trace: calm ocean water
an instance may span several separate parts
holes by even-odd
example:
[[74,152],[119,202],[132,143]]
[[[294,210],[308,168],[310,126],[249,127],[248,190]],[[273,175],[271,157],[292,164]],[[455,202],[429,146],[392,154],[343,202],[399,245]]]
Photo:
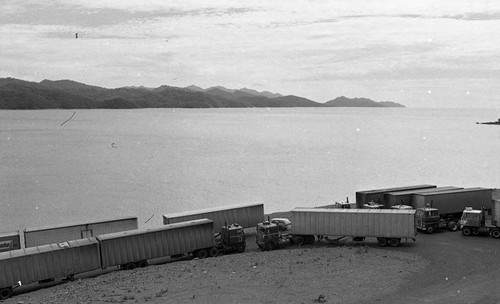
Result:
[[108,219],[125,216],[138,216],[141,228],[162,225],[161,214],[218,206],[254,202],[264,202],[266,212],[286,210],[299,206],[318,206],[349,198],[353,203],[355,191],[418,184],[435,184],[440,186],[483,187],[500,188],[500,126],[479,125],[474,122],[495,120],[500,117],[500,109],[329,108],[273,108],[269,109],[152,109],[130,110],[77,110],[73,118],[61,126],[73,114],[74,110],[0,111],[0,232],[54,224]]

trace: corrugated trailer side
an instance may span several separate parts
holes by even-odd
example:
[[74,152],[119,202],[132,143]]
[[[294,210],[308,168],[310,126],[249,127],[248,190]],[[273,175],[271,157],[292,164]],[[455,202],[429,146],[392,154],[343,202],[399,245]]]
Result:
[[169,224],[203,218],[207,218],[214,221],[216,231],[226,224],[231,224],[236,223],[243,227],[243,228],[254,227],[260,222],[264,221],[264,205],[260,203],[254,203],[250,204],[245,204],[225,206],[214,208],[190,211],[163,215],[163,224]]
[[500,200],[494,199],[492,202],[491,215],[492,215],[491,219],[491,223],[496,226],[499,227],[500,227]]
[[486,209],[491,209],[492,190],[485,188],[467,188],[461,189],[440,192],[418,193],[413,195],[412,202],[412,206],[415,208],[421,208],[428,207],[437,208],[440,214],[454,214],[461,213],[467,207],[471,207],[478,210],[483,207]]
[[412,200],[413,194],[418,193],[436,192],[462,189],[464,188],[449,186],[444,186],[446,187],[429,188],[404,191],[390,192],[384,194],[384,199],[388,207],[399,205],[407,205],[412,206]]
[[416,236],[415,221],[415,210],[375,209],[321,209],[297,208],[292,211],[293,220],[291,233],[297,235],[311,235],[369,237],[400,238],[413,238]]
[[182,254],[192,253],[202,249],[209,250],[215,246],[214,231],[214,225],[213,221],[206,219],[196,220],[172,224],[150,229],[140,229],[109,234],[97,236],[101,250],[101,262],[103,268],[114,266],[119,266],[126,267],[127,264],[139,264],[148,260]]
[[138,222],[137,217],[126,217],[122,218],[91,222],[84,222],[63,224],[32,228],[28,228],[24,229],[24,234],[25,248],[54,243],[86,238],[108,233],[130,230],[138,228]]
[[389,188],[359,191],[356,192],[356,208],[363,208],[364,204],[367,204],[372,201],[383,205],[386,207],[388,207],[385,201],[384,194],[386,193],[400,191],[414,190],[419,189],[424,189],[435,188],[438,186],[434,185],[423,184],[423,185],[406,186]]
[[1,233],[0,234],[0,252],[2,252],[14,250],[21,249],[21,242],[19,230],[15,232]]
[[0,253],[0,289],[9,288],[16,285],[19,280],[24,284],[29,284],[44,280],[66,277],[66,276],[100,269],[99,248],[98,241],[94,238],[88,238],[60,243],[44,245]]

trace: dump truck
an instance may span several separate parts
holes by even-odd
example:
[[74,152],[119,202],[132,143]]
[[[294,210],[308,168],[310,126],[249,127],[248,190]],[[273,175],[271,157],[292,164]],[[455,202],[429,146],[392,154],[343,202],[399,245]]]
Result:
[[477,210],[484,208],[489,209],[491,205],[492,191],[491,189],[475,187],[477,188],[468,188],[443,191],[419,193],[414,193],[412,201],[412,206],[417,210],[416,215],[416,221],[417,229],[429,233],[433,233],[438,230],[447,229],[451,231],[455,231],[459,229],[459,224],[463,211],[467,206]]
[[113,219],[87,222],[80,222],[60,224],[33,228],[24,228],[24,246],[25,248],[43,245],[93,237],[102,234],[138,229],[138,221],[137,217],[125,217]]
[[402,191],[414,190],[436,188],[436,185],[422,184],[424,185],[419,185],[396,187],[370,190],[356,191],[356,208],[364,208],[365,204],[373,205],[374,204],[379,204],[384,206],[385,209],[390,207],[385,200],[385,194],[393,192]]
[[260,223],[257,227],[256,243],[261,250],[270,250],[281,247],[289,243],[298,245],[311,244],[318,240],[339,240],[346,237],[350,237],[355,241],[362,241],[369,237],[376,238],[379,246],[399,246],[402,239],[411,239],[415,241],[416,234],[415,219],[415,210],[377,209],[331,209],[309,208],[294,208],[292,212],[292,230],[281,233],[276,225],[267,221]]
[[175,213],[163,215],[163,224],[169,224],[191,220],[204,218],[208,218],[214,222],[215,227],[221,227],[226,225],[226,223],[236,223],[244,228],[254,227],[264,219],[264,205],[261,203],[252,203],[248,204],[231,205],[206,209]]
[[463,212],[460,222],[460,228],[464,236],[476,235],[483,234],[488,234],[494,238],[500,239],[500,200],[492,200],[491,216],[488,216],[484,209],[479,210],[475,210],[471,207],[467,207]]

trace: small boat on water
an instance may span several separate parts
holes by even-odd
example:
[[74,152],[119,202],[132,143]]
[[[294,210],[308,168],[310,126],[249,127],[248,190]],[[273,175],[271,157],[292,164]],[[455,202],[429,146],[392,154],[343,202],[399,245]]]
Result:
[[476,124],[481,124],[496,125],[500,125],[500,117],[497,121],[489,122],[476,122]]

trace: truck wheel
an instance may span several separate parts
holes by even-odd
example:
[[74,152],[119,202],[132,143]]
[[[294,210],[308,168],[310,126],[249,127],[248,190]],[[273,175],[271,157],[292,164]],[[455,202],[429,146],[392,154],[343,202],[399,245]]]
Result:
[[245,250],[245,245],[243,244],[238,244],[236,247],[236,251],[240,253],[244,252]]
[[448,225],[448,229],[451,231],[456,231],[458,230],[458,226],[456,222],[450,222]]
[[426,231],[429,235],[430,234],[434,233],[435,230],[433,226],[428,226]]
[[217,248],[213,247],[209,250],[209,252],[208,253],[210,257],[214,257],[218,256],[218,252],[219,252]]
[[313,235],[308,235],[304,237],[304,240],[305,244],[313,244],[315,240],[315,236]]
[[400,239],[398,238],[392,238],[388,240],[388,244],[392,247],[398,247],[400,244]]
[[493,238],[500,239],[500,229],[494,229],[493,231],[492,229],[491,235]]
[[272,251],[274,248],[274,244],[271,242],[267,242],[265,245],[265,251]]
[[467,227],[463,227],[462,230],[462,234],[465,236],[470,236],[472,233],[471,229]]
[[378,245],[381,247],[386,247],[388,244],[388,240],[385,238],[377,238]]
[[294,236],[293,239],[293,243],[298,246],[300,246],[304,245],[304,238],[301,236]]
[[208,254],[207,250],[203,249],[201,249],[196,252],[196,257],[200,258],[198,259],[203,259],[207,257],[208,255]]
[[137,263],[137,265],[138,267],[143,268],[148,266],[148,264],[147,260],[144,260]]
[[128,263],[124,265],[122,265],[122,269],[127,270],[132,270],[136,268],[136,264],[132,262],[130,263]]
[[13,290],[12,292],[12,288],[8,287],[10,288],[4,288],[0,290],[0,300],[4,300],[12,296]]

